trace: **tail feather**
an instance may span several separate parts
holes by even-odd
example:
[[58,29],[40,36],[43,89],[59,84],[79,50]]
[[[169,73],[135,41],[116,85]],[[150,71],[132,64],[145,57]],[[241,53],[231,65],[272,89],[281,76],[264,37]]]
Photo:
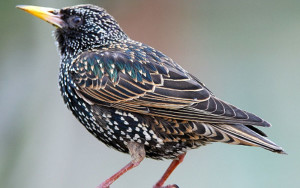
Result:
[[257,131],[258,129],[252,127],[250,128],[247,126],[240,124],[235,124],[233,125],[211,125],[213,128],[225,133],[226,134],[231,137],[238,142],[232,142],[232,144],[239,144],[251,146],[256,146],[261,147],[270,151],[282,154],[286,154],[283,149],[270,140],[266,138],[266,136],[261,130]]

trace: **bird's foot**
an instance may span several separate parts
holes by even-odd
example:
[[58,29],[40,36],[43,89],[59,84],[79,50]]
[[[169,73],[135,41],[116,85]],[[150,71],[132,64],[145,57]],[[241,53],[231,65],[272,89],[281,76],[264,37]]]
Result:
[[175,184],[170,185],[162,186],[154,185],[153,188],[179,188],[179,186]]

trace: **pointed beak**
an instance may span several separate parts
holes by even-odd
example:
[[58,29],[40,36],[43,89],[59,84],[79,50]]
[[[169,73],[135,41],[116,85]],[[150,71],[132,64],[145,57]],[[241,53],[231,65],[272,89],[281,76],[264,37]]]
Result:
[[49,23],[57,27],[62,28],[65,24],[65,22],[61,19],[61,15],[59,9],[56,9],[44,7],[35,6],[25,5],[19,5],[16,7],[27,12]]

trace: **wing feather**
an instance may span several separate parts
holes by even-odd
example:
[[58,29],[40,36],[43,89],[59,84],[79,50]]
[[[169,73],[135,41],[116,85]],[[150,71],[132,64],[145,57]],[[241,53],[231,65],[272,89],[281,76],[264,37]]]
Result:
[[131,42],[126,44],[112,46],[100,50],[84,52],[77,58],[73,62],[70,68],[71,72],[71,76],[76,86],[76,92],[91,104],[109,106],[138,113],[156,116],[183,120],[204,122],[217,124],[220,123],[253,125],[266,126],[271,125],[253,114],[243,111],[217,98],[195,77],[187,72],[169,58],[161,53],[148,46],[138,43]]

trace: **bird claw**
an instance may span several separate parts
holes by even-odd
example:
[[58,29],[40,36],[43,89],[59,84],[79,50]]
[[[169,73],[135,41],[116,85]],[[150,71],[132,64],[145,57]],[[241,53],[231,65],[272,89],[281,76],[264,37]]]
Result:
[[173,185],[159,186],[153,186],[153,188],[179,188],[179,186],[175,184],[171,184]]

